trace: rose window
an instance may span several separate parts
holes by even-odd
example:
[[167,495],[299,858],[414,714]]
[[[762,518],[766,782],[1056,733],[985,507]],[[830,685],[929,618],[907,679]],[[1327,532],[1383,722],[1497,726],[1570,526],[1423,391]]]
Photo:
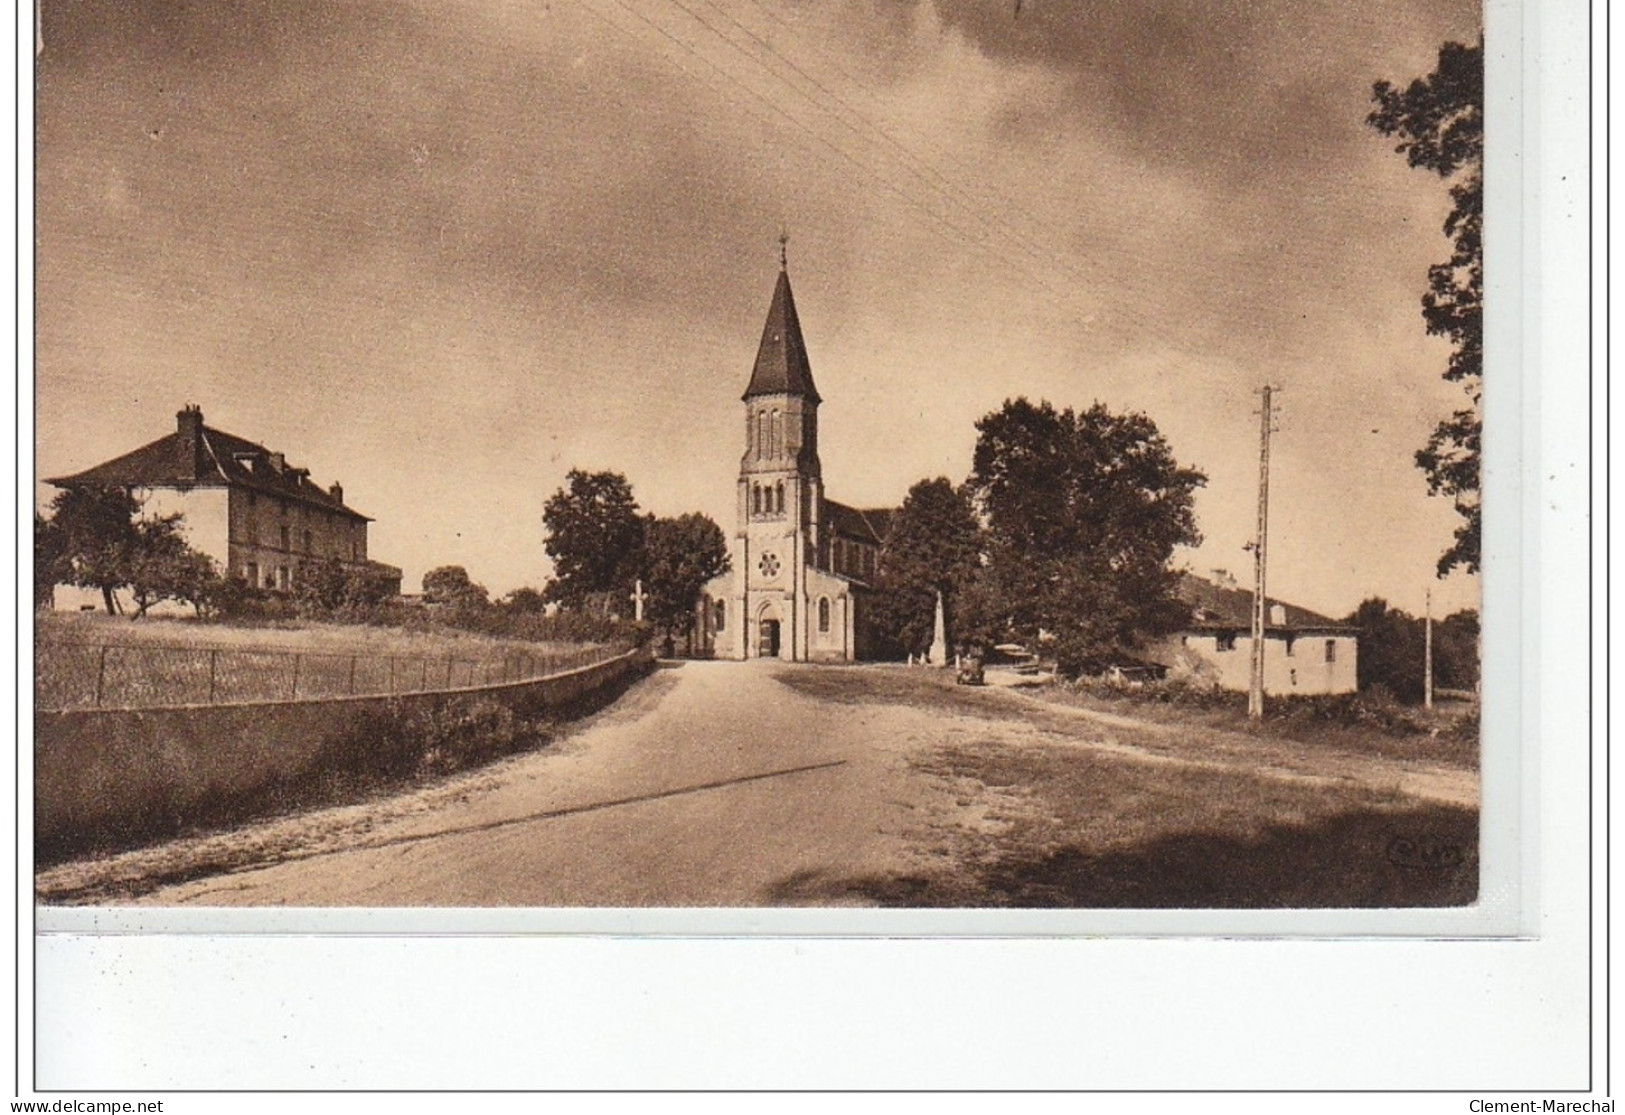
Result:
[[777,576],[780,568],[779,559],[773,553],[765,553],[759,561],[759,568],[764,577],[771,579]]

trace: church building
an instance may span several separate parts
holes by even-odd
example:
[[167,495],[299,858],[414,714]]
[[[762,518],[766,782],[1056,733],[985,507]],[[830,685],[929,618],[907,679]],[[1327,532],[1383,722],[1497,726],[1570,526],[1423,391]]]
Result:
[[820,404],[782,253],[781,266],[751,377],[744,393],[744,450],[737,483],[736,527],[730,540],[731,570],[705,585],[695,624],[699,648],[717,658],[738,659],[765,657],[797,661],[852,661],[873,656],[875,648],[866,610],[871,587],[893,511],[856,509],[826,498],[818,447],[818,408]]

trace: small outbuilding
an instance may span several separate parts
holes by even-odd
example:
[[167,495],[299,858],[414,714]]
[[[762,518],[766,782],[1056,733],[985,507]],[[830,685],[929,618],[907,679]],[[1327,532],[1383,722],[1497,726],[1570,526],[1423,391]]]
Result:
[[[1149,654],[1152,660],[1168,667],[1168,677],[1205,682],[1226,690],[1247,691],[1251,685],[1252,641],[1252,592],[1232,583],[1225,585],[1187,573],[1182,579],[1178,594],[1192,607],[1192,621],[1185,631],[1162,642]],[[1357,687],[1358,629],[1302,607],[1267,596],[1265,617],[1264,688],[1269,696],[1353,693]]]

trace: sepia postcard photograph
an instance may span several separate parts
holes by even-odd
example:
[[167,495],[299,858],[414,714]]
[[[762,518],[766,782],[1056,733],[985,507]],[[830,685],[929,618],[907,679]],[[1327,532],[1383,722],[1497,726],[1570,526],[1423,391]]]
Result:
[[1481,633],[1485,36],[1477,0],[1121,0],[554,0],[543,2],[41,0],[34,53],[33,891],[39,909],[823,910],[838,929],[866,911],[1468,911],[1481,902]]

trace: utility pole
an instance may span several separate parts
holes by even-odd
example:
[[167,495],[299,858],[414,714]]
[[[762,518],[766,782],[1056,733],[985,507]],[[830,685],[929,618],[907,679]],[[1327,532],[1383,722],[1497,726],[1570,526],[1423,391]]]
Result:
[[1432,710],[1434,703],[1433,664],[1433,628],[1431,612],[1431,587],[1426,593],[1425,616],[1424,663],[1424,707]]
[[1263,717],[1266,625],[1266,577],[1270,443],[1274,417],[1273,392],[1278,389],[1266,384],[1261,390],[1260,464],[1257,521],[1257,532],[1253,547],[1255,571],[1251,633],[1252,641],[1252,655],[1248,710],[1249,719],[1259,720]]

